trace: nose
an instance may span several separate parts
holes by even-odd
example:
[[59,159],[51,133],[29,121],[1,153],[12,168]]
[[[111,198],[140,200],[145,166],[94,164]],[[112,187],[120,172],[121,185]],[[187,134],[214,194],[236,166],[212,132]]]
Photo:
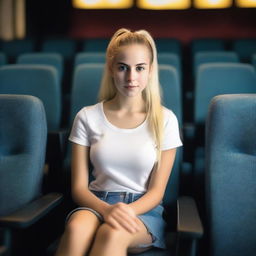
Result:
[[127,72],[127,79],[128,81],[132,81],[135,80],[136,76],[136,74],[135,70],[131,68],[131,70],[130,68]]

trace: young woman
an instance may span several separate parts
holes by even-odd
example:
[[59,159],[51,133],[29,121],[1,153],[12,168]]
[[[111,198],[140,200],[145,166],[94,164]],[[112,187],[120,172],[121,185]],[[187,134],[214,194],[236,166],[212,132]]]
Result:
[[[76,256],[80,255],[103,256],[112,255],[124,256],[128,253],[138,253],[154,247],[165,248],[164,239],[164,221],[162,217],[163,208],[161,203],[175,158],[176,148],[182,145],[179,135],[177,120],[173,112],[161,106],[156,47],[152,38],[149,33],[143,30],[132,32],[126,29],[120,29],[115,33],[110,42],[106,54],[107,60],[103,79],[100,91],[100,103],[84,108],[76,115],[70,137],[72,144],[72,197],[79,207],[72,211],[67,218],[66,228],[56,255],[69,255]],[[94,180],[89,183],[89,162],[92,162]]]

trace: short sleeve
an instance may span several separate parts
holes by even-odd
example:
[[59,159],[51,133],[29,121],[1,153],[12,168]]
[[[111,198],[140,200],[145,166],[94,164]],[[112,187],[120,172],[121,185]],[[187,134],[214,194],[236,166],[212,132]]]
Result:
[[164,108],[164,131],[162,145],[161,150],[166,150],[179,147],[182,146],[182,142],[180,138],[179,126],[178,121],[175,115],[171,110]]
[[88,125],[86,113],[86,108],[84,108],[78,112],[74,120],[73,124],[69,138],[70,141],[84,146],[90,146],[89,136],[88,133]]

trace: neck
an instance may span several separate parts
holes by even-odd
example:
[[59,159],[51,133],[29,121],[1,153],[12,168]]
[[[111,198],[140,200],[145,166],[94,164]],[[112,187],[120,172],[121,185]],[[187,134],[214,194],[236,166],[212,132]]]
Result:
[[145,110],[145,102],[142,97],[133,97],[129,98],[127,97],[123,97],[119,95],[117,95],[111,100],[111,104],[113,107],[114,105],[116,109],[123,110],[129,112],[144,112]]

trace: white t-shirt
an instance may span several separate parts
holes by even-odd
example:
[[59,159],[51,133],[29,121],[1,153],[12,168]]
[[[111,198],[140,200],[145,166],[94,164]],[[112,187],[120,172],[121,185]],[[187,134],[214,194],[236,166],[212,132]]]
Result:
[[[140,125],[133,129],[124,129],[116,127],[108,121],[104,113],[102,102],[92,106],[85,107],[79,111],[75,118],[69,140],[73,142],[81,145],[90,147],[90,159],[93,165],[93,175],[95,179],[89,184],[89,189],[99,191],[125,191],[135,193],[142,193],[147,190],[148,180],[156,160],[156,146],[149,129],[147,119]],[[177,119],[173,112],[164,107],[164,136],[161,149],[166,150],[178,147],[182,145],[180,138]]]

